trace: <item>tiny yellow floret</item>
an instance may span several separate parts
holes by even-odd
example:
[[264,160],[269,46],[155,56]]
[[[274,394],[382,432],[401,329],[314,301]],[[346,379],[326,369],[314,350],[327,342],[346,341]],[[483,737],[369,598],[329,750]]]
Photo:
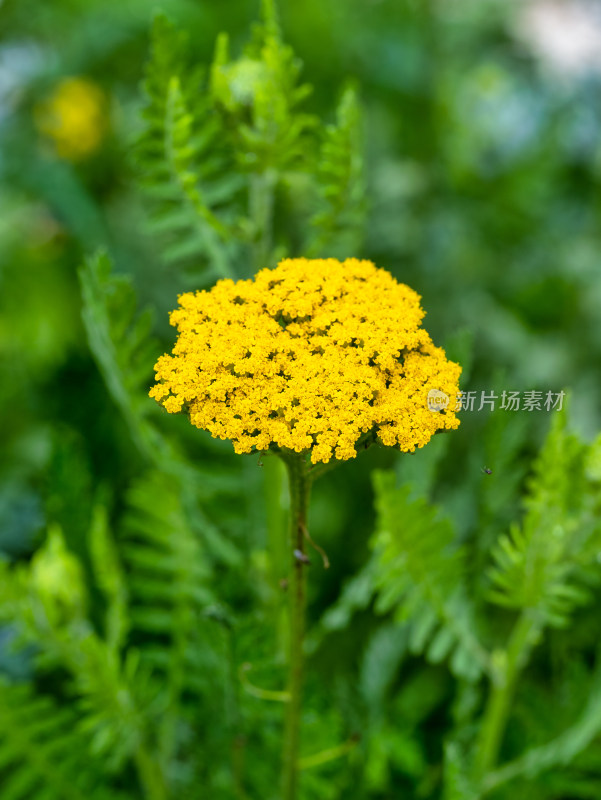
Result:
[[424,315],[417,292],[395,280],[390,273],[363,259],[285,259],[274,269],[262,269],[253,280],[220,280],[211,290],[183,294],[169,320],[180,332],[171,355],[162,355],[155,366],[157,383],[149,393],[171,413],[186,411],[192,424],[221,439],[231,439],[236,453],[266,450],[271,446],[310,454],[313,463],[354,458],[359,437],[373,430],[380,442],[409,453],[427,443],[438,430],[458,428],[459,420],[450,407],[433,412],[428,406],[428,392],[433,389],[456,397],[461,368],[436,347],[421,324]]

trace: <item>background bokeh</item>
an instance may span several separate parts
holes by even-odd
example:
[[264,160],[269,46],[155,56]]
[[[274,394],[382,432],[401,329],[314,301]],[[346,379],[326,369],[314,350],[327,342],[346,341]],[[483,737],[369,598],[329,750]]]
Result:
[[[314,88],[306,106],[329,123],[345,79],[354,81],[362,104],[368,214],[360,253],[420,292],[431,337],[464,365],[463,390],[569,392],[571,425],[588,441],[601,429],[601,231],[599,226],[601,166],[601,15],[597,4],[567,0],[438,0],[300,0],[280,4],[282,30],[304,65],[303,76]],[[180,291],[192,288],[200,277],[163,260],[149,222],[132,149],[141,127],[142,80],[154,8],[144,0],[3,0],[0,13],[0,548],[9,560],[28,561],[50,524],[59,523],[70,548],[84,558],[92,508],[100,492],[118,531],[128,489],[148,466],[93,357],[83,324],[78,269],[85,257],[101,246],[113,256],[117,273],[131,277],[139,308],[154,308],[155,355],[169,349],[174,336],[166,321]],[[370,473],[375,468],[393,469],[404,477],[428,473],[427,451],[406,458],[382,448],[374,448],[324,477],[316,488],[310,520],[313,537],[326,549],[333,567],[325,573],[316,561],[310,576],[311,650],[307,725],[321,747],[361,731],[361,757],[307,778],[307,797],[360,798],[432,797],[438,791],[443,740],[457,715],[458,693],[449,671],[409,655],[394,625],[358,596],[340,603],[342,589],[367,561],[375,514]],[[223,488],[207,496],[203,513],[219,533],[216,582],[220,601],[238,621],[237,662],[267,663],[277,625],[273,536],[281,529],[286,504],[282,477],[270,463],[259,469],[255,457],[235,458],[229,447],[156,410],[157,425],[209,474],[224,475]],[[524,481],[551,420],[549,412],[465,412],[460,430],[450,435],[437,465],[432,497],[452,518],[462,541],[489,542],[518,517]],[[553,727],[548,702],[554,695],[552,670],[592,661],[598,629],[598,604],[581,613],[569,634],[558,632],[534,663],[509,756]],[[228,30],[234,51],[245,39],[259,8],[248,0],[193,2],[166,0],[159,6],[189,37],[197,61],[209,64],[218,32]],[[278,740],[278,710],[247,697],[243,711],[251,756],[249,797],[268,797],[270,747]],[[601,797],[600,746],[585,765],[591,793],[540,782],[514,797]],[[28,676],[28,658],[13,654],[0,631],[0,670],[14,677]],[[72,140],[59,138],[51,112],[62,101],[71,112]],[[276,685],[281,673],[269,665],[256,681]],[[577,667],[562,690],[577,704]],[[239,263],[238,276],[251,277],[253,265]],[[138,796],[125,775],[122,789]],[[148,384],[152,381],[153,356],[148,358]]]

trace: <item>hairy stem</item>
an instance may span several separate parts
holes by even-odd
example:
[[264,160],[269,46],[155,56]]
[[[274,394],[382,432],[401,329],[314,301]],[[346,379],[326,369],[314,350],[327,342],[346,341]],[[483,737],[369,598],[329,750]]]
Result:
[[304,531],[306,527],[310,482],[303,458],[294,454],[286,460],[290,490],[290,555],[291,563],[288,587],[290,632],[288,689],[289,699],[287,703],[284,736],[282,783],[282,800],[293,800],[297,797],[298,775],[298,759],[302,702],[303,660],[303,648],[305,629],[306,585],[306,570],[307,566],[302,557],[305,552],[305,540]]
[[539,632],[539,623],[524,611],[517,621],[510,636],[507,648],[504,652],[499,676],[494,682],[485,711],[476,754],[476,777],[481,781],[489,771],[495,768],[507,724],[518,676],[526,660],[531,647]]

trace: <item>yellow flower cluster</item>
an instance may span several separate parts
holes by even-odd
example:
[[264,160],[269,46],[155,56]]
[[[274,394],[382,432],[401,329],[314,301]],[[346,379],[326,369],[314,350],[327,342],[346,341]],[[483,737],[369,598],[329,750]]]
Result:
[[272,445],[298,452],[310,451],[312,463],[355,457],[355,444],[362,434],[374,431],[382,443],[410,452],[426,444],[437,430],[456,428],[460,422],[450,408],[431,412],[426,397],[433,388],[456,398],[460,366],[447,360],[442,349],[434,346],[427,332],[420,325],[424,315],[418,294],[367,260],[285,259],[274,269],[262,269],[253,280],[221,280],[209,291],[182,294],[169,320],[180,331],[172,355],[162,355],[155,366],[157,383],[149,393],[171,413],[186,410],[193,425],[209,431],[215,437],[232,439],[236,453],[266,450]]
[[62,158],[73,161],[77,161],[91,155],[100,145],[107,129],[107,103],[105,95],[99,86],[84,78],[66,78],[59,83],[50,97],[36,108],[36,122],[39,129],[54,142],[57,154]]

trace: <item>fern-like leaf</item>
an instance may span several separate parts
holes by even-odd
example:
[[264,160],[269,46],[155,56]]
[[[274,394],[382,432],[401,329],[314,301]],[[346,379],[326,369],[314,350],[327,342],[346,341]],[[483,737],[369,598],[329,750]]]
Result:
[[79,272],[84,306],[82,312],[90,347],[109,390],[125,420],[129,431],[141,454],[162,472],[172,476],[179,482],[189,516],[200,524],[213,555],[229,563],[235,562],[238,556],[235,548],[207,517],[198,501],[211,497],[217,492],[225,492],[238,489],[237,477],[229,471],[204,468],[197,463],[192,464],[177,450],[172,441],[163,435],[151,419],[150,414],[162,413],[146,393],[158,348],[148,334],[150,319],[148,313],[136,314],[135,294],[129,280],[113,274],[109,257],[100,254],[87,261]]
[[485,788],[489,791],[496,788],[502,784],[520,777],[525,777],[531,780],[543,772],[558,767],[566,767],[582,752],[586,749],[599,734],[601,727],[601,668],[597,667],[584,709],[574,724],[554,739],[546,744],[529,749],[522,755],[493,772],[485,780]]
[[125,643],[128,632],[129,619],[128,610],[128,590],[115,543],[109,530],[106,509],[99,505],[93,509],[91,526],[89,534],[89,545],[91,558],[97,583],[104,596],[107,605],[105,617],[105,638],[110,650],[117,652],[121,650]]
[[154,202],[155,229],[164,245],[165,259],[174,262],[188,262],[204,256],[210,269],[206,276],[231,277],[230,259],[237,199],[243,180],[232,168],[232,157],[225,144],[220,116],[212,106],[212,99],[201,71],[188,67],[185,37],[162,15],[155,19],[152,36],[151,56],[147,66],[144,86],[147,102],[143,114],[145,126],[136,148],[142,182]]
[[206,611],[215,601],[208,584],[210,569],[200,538],[191,528],[182,508],[177,484],[156,473],[134,486],[129,493],[129,510],[122,549],[130,575],[133,627],[145,641],[141,648],[143,660],[160,678],[163,712],[159,738],[163,758],[167,762],[176,747],[176,723],[184,716],[184,692],[214,694],[214,676],[218,667],[218,656],[214,653],[212,636],[215,626],[207,620]]
[[266,3],[264,7],[264,21],[255,31],[255,42],[248,48],[248,57],[261,65],[259,79],[254,82],[252,97],[251,122],[240,127],[242,164],[257,174],[273,168],[282,172],[306,158],[305,133],[317,124],[316,118],[296,109],[312,90],[308,84],[299,84],[299,78],[302,66],[291,47],[283,42],[272,4]]
[[254,27],[252,39],[241,58],[230,61],[227,36],[223,34],[219,37],[211,72],[211,91],[216,101],[234,119],[233,134],[239,162],[246,171],[259,175],[271,172],[281,173],[306,160],[307,152],[306,134],[317,122],[313,116],[298,111],[298,107],[311,91],[310,85],[298,83],[302,64],[289,46],[284,43],[273,2],[265,0],[262,5],[262,21]]
[[83,304],[82,315],[90,347],[109,391],[127,422],[130,433],[142,453],[153,458],[155,447],[160,446],[155,432],[146,418],[152,406],[142,388],[144,384],[148,385],[159,346],[149,335],[152,324],[152,316],[149,310],[137,316],[136,311],[136,297],[130,279],[113,274],[111,261],[106,254],[100,253],[85,262],[79,273]]
[[355,90],[349,86],[343,93],[338,107],[336,124],[326,126],[321,146],[317,172],[317,178],[323,207],[311,220],[312,236],[307,245],[307,253],[312,256],[331,255],[346,256],[358,250],[362,239],[365,213],[365,191],[361,145],[361,120],[360,107]]
[[377,560],[375,579],[378,595],[375,609],[382,613],[394,610],[397,620],[409,625],[409,648],[414,653],[424,652],[431,661],[438,662],[449,656],[452,669],[456,674],[469,679],[476,679],[488,666],[488,658],[476,635],[474,615],[463,584],[464,552],[457,545],[451,523],[422,498],[410,499],[410,487],[397,488],[394,472],[378,472],[375,477],[377,520],[377,530],[373,542]]
[[60,529],[54,528],[49,531],[46,542],[36,553],[31,563],[2,568],[3,592],[0,604],[0,618],[15,626],[19,646],[34,648],[36,665],[42,669],[61,667],[69,673],[69,691],[76,696],[76,704],[81,713],[77,725],[80,731],[84,732],[94,754],[103,756],[105,765],[110,769],[116,769],[137,752],[145,736],[146,721],[144,709],[150,705],[151,689],[143,670],[139,669],[135,651],[130,650],[124,664],[114,639],[107,641],[98,635],[87,613],[89,602],[80,562],[67,550]]
[[136,295],[130,279],[113,273],[111,260],[106,254],[100,253],[85,262],[79,273],[83,304],[82,314],[89,344],[109,392],[125,419],[129,432],[142,455],[158,467],[195,486],[195,491],[202,497],[210,496],[216,489],[223,491],[226,483],[224,476],[215,474],[215,470],[203,470],[197,465],[191,465],[160,432],[149,416],[159,410],[148,397],[147,390],[151,380],[152,368],[161,349],[150,334],[152,315],[148,309],[138,314],[136,308]]
[[89,800],[104,800],[121,797],[120,793],[107,785],[101,764],[90,757],[86,741],[77,730],[77,717],[71,708],[59,707],[51,697],[38,694],[30,684],[11,684],[2,678],[0,682],[0,729],[3,735],[0,741],[0,770],[2,774],[2,800]]
[[492,587],[489,597],[494,603],[526,612],[539,628],[549,625],[557,627],[565,626],[574,607],[586,603],[590,597],[586,584],[587,572],[594,568],[601,541],[598,494],[592,490],[584,472],[588,449],[577,437],[567,432],[565,412],[555,416],[550,432],[535,464],[525,504],[527,511],[523,524],[513,526],[508,534],[501,536],[493,553],[494,565],[490,572]]

